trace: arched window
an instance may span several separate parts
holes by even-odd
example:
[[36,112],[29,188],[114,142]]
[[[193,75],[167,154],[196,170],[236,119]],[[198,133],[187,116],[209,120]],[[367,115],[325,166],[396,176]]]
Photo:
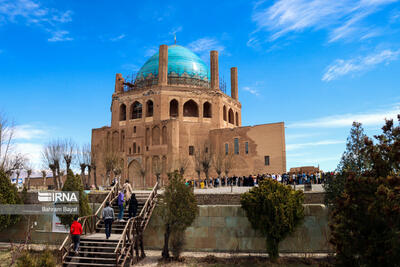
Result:
[[235,115],[235,120],[236,126],[239,126],[239,119],[238,112],[236,112]]
[[183,116],[188,117],[197,117],[199,116],[198,107],[197,103],[195,101],[191,100],[190,100],[186,102],[183,107]]
[[229,109],[228,115],[228,119],[229,123],[234,124],[234,114],[232,109]]
[[165,126],[163,126],[162,131],[162,144],[167,144],[167,127]]
[[125,104],[121,104],[120,106],[119,115],[119,120],[121,121],[125,121],[126,119],[126,106]]
[[152,117],[153,115],[153,102],[152,100],[148,100],[146,104],[147,109],[146,110],[146,117]]
[[136,143],[133,143],[133,153],[136,154]]
[[211,104],[209,102],[205,102],[203,105],[203,117],[206,118],[210,118],[212,117],[212,113]]
[[223,109],[223,120],[226,121],[227,121],[227,114],[226,107],[224,104]]
[[131,107],[132,112],[131,119],[135,119],[142,118],[142,104],[140,102],[136,101],[132,104],[132,109]]
[[160,143],[160,128],[158,126],[154,126],[156,127],[153,127],[152,132],[152,145],[159,145]]
[[170,117],[178,117],[179,115],[179,105],[177,100],[173,99],[174,100],[170,101]]

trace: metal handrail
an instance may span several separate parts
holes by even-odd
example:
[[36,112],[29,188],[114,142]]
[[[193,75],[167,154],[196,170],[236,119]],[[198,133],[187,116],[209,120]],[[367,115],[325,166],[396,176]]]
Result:
[[[135,227],[135,221],[137,217],[138,217],[142,219],[140,223],[143,224],[144,221],[148,221],[148,216],[143,215],[148,215],[153,211],[154,207],[154,200],[157,195],[158,181],[153,188],[142,209],[139,215],[136,217],[129,219],[124,228],[123,232],[115,249],[114,252],[116,255],[116,263],[118,266],[118,263],[121,258],[122,254],[126,253],[124,260],[124,263],[132,250],[135,242],[134,234],[132,233]],[[147,211],[149,204],[153,204],[149,210]],[[127,241],[133,241],[126,246]],[[140,230],[144,232],[144,227]],[[147,223],[144,224],[147,225]]]
[[[86,225],[87,219],[91,218],[95,223],[90,228],[90,233],[94,232],[96,229],[96,227],[100,221],[99,215],[100,211],[104,208],[106,202],[114,199],[118,191],[118,182],[117,180],[114,186],[113,186],[107,196],[97,210],[95,214],[81,217],[79,217],[77,221],[82,223],[82,229],[83,229],[86,236],[87,232]],[[63,242],[59,248],[59,251],[64,251],[64,253],[62,253],[62,262],[63,262],[68,253],[68,252],[71,247],[72,246],[67,246],[68,241],[71,241],[71,235],[67,235]]]

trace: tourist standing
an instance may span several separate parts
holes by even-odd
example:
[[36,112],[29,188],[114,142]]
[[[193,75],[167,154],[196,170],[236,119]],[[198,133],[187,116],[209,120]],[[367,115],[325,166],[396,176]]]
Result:
[[118,199],[118,204],[119,210],[118,221],[119,221],[123,222],[124,220],[123,221],[124,207],[124,201],[125,203],[124,197],[124,193],[122,190],[119,192]]
[[75,254],[78,254],[78,252],[80,241],[80,236],[82,233],[82,226],[78,221],[78,216],[76,216],[75,215],[74,220],[70,228],[71,239],[72,239],[74,245],[73,246],[73,247]]
[[126,180],[123,186],[123,190],[125,193],[125,200],[128,201],[129,201],[131,196],[133,192],[132,187],[129,182],[129,180]]
[[110,207],[110,202],[108,201],[106,202],[106,206],[103,210],[102,213],[102,217],[104,222],[105,228],[106,239],[110,239],[109,238],[111,234],[112,224],[114,220],[114,211],[112,207]]
[[138,202],[134,193],[133,193],[130,199],[128,211],[129,219],[136,216],[137,211],[138,207]]

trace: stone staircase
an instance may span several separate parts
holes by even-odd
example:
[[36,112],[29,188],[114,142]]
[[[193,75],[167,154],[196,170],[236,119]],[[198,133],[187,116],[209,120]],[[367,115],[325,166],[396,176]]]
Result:
[[[78,266],[131,266],[134,262],[135,245],[139,245],[137,239],[139,235],[141,237],[155,206],[155,200],[157,196],[157,184],[151,192],[134,192],[138,201],[138,210],[135,218],[128,219],[128,207],[125,208],[123,217],[124,221],[117,222],[119,208],[117,205],[117,198],[113,192],[110,197],[114,211],[116,220],[112,226],[112,232],[110,237],[107,241],[105,234],[104,222],[98,218],[99,209],[95,215],[80,218],[85,233],[82,235],[79,250],[78,256],[72,250],[72,243],[67,248],[64,242],[60,249],[63,252],[62,259],[63,266],[67,267]],[[138,250],[136,250],[136,260],[138,260]]]

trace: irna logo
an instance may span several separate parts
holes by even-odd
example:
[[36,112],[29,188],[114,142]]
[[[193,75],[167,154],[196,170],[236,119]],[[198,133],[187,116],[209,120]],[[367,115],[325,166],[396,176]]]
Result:
[[38,192],[38,201],[41,202],[45,202],[64,203],[66,202],[71,203],[78,202],[78,192],[70,192],[66,191],[64,192]]

